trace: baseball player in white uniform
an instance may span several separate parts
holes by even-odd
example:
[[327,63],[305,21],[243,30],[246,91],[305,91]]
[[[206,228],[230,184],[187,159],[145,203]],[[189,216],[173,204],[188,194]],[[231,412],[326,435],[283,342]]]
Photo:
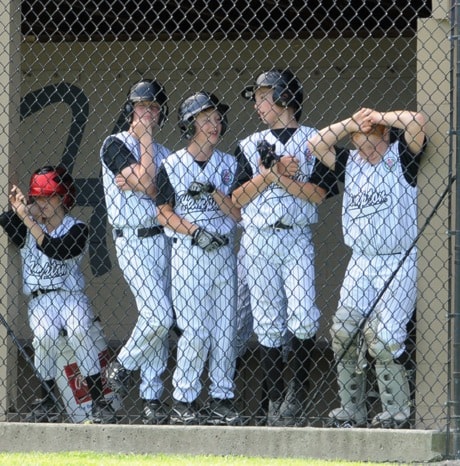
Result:
[[231,155],[219,151],[216,147],[226,128],[226,113],[229,107],[220,103],[214,95],[206,92],[199,92],[183,100],[179,108],[179,126],[184,137],[188,138],[187,147],[169,155],[160,169],[157,180],[159,221],[165,226],[167,234],[172,237],[172,297],[178,325],[182,333],[178,341],[177,354],[177,364],[173,377],[173,393],[174,403],[170,419],[172,424],[199,424],[202,419],[196,401],[202,389],[201,376],[207,360],[210,383],[209,392],[210,400],[206,407],[206,423],[232,425],[241,423],[241,419],[234,405],[235,340],[236,326],[236,256],[234,250],[234,236],[240,211],[234,207],[230,195],[237,170],[237,160]]
[[[317,205],[332,193],[331,189],[335,184],[335,177],[307,152],[306,141],[315,133],[315,129],[298,124],[302,110],[303,93],[301,84],[289,70],[271,70],[258,76],[255,85],[244,90],[243,97],[255,99],[255,109],[268,129],[256,133],[239,142],[239,150],[244,154],[248,164],[240,179],[242,185],[232,193],[235,203],[242,208],[242,222],[245,230],[242,241],[247,253],[248,280],[254,323],[254,330],[261,346],[262,365],[264,369],[269,401],[267,424],[273,426],[290,426],[299,424],[308,386],[309,363],[319,322],[320,312],[315,303],[315,288],[314,253],[310,225],[317,223]],[[293,355],[289,363],[294,376],[286,389],[282,376],[285,364],[283,357],[283,346],[292,335],[291,343]],[[290,159],[295,168],[295,177],[283,172],[278,161],[281,157]]]
[[[333,349],[337,359],[338,382],[341,406],[328,414],[332,426],[364,426],[368,423],[365,395],[365,373],[359,365],[359,338],[363,339],[365,346],[376,362],[376,373],[383,410],[372,419],[372,427],[400,428],[409,426],[410,412],[410,396],[408,378],[403,364],[408,323],[415,309],[416,295],[416,250],[410,253],[391,282],[386,284],[417,236],[417,175],[420,161],[426,142],[424,126],[425,118],[421,113],[406,111],[379,112],[368,108],[363,108],[351,117],[322,129],[309,142],[309,149],[335,172],[345,184],[342,211],[342,222],[344,241],[352,250],[352,256],[348,265],[341,290],[339,303],[331,331]],[[335,143],[349,135],[356,150],[335,149]],[[399,130],[397,137],[391,134],[390,127]],[[383,292],[370,315],[368,314],[376,299]],[[359,328],[363,328],[362,335],[358,335]]]
[[93,311],[84,290],[85,282],[81,266],[87,243],[89,232],[87,225],[68,214],[75,201],[72,177],[61,167],[46,166],[36,171],[31,177],[28,194],[29,202],[17,186],[13,186],[9,197],[12,210],[0,215],[0,224],[15,244],[20,248],[22,260],[23,292],[30,297],[28,308],[29,324],[34,336],[33,341],[35,366],[42,380],[42,397],[35,402],[32,410],[26,417],[27,422],[56,422],[60,415],[53,396],[57,371],[57,343],[61,331],[66,330],[69,344],[75,352],[76,360],[87,383],[93,402],[90,421],[97,423],[116,423],[116,417],[111,404],[104,399],[99,352],[89,331],[94,319]]
[[128,95],[127,110],[130,120],[130,126],[128,130],[107,137],[102,146],[100,154],[102,165],[103,181],[109,222],[113,228],[114,241],[119,265],[136,301],[139,315],[131,335],[108,370],[109,385],[120,394],[126,394],[133,382],[132,372],[140,368],[141,374],[140,395],[143,401],[143,422],[147,424],[163,424],[168,422],[168,412],[161,399],[164,387],[161,377],[166,368],[168,355],[168,332],[173,323],[173,313],[170,297],[170,243],[156,219],[156,207],[153,198],[157,192],[154,183],[157,169],[169,151],[153,139],[154,130],[161,125],[167,114],[166,95],[162,86],[154,80],[143,80],[132,86]]

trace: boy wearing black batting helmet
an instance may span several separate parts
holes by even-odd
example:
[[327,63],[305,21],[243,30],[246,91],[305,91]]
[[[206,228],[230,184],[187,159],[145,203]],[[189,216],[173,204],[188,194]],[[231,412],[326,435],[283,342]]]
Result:
[[[172,297],[178,325],[182,333],[178,341],[177,356],[177,366],[173,374],[174,402],[170,421],[174,424],[198,424],[202,422],[218,425],[232,425],[241,424],[241,418],[234,405],[235,339],[236,256],[234,250],[234,240],[236,224],[240,217],[240,211],[232,203],[231,192],[238,166],[238,160],[216,148],[227,127],[227,106],[221,103],[213,94],[201,91],[185,99],[179,107],[179,129],[188,142],[186,147],[169,155],[159,171],[157,180],[159,220],[165,227],[167,234],[172,237]],[[208,360],[210,384],[209,391],[210,398],[204,419],[200,415],[197,400],[202,388],[200,378],[205,367]]]
[[130,126],[127,130],[108,136],[103,143],[100,153],[105,197],[109,222],[113,228],[114,242],[119,265],[135,299],[138,310],[138,318],[129,338],[108,368],[108,379],[112,389],[122,395],[126,395],[133,384],[133,371],[141,369],[140,395],[143,403],[142,419],[145,424],[164,424],[168,422],[168,411],[162,399],[164,388],[161,377],[166,368],[168,353],[168,334],[173,322],[173,312],[170,300],[170,243],[156,217],[156,207],[154,199],[157,190],[154,182],[158,168],[170,151],[155,140],[155,133],[163,123],[168,113],[166,94],[162,85],[154,79],[143,79],[133,85],[129,91],[125,108]]
[[[307,394],[311,356],[319,323],[320,312],[316,305],[314,258],[311,225],[317,222],[317,204],[336,192],[335,177],[306,151],[306,142],[317,130],[299,123],[302,112],[303,90],[299,81],[290,70],[273,69],[259,74],[254,84],[243,91],[243,97],[254,100],[254,108],[267,129],[255,133],[239,142],[236,156],[246,159],[245,170],[238,175],[240,186],[233,193],[234,203],[242,208],[242,223],[244,230],[242,242],[247,254],[247,278],[250,291],[255,333],[261,346],[261,359],[269,401],[267,423],[271,426],[294,426],[303,424],[301,417]],[[282,375],[285,367],[283,346],[291,345],[292,352],[288,364],[293,375],[286,388]]]

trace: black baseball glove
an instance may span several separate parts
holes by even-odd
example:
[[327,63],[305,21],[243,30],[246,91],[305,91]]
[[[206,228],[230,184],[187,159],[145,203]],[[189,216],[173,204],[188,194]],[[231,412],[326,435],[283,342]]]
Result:
[[211,252],[216,250],[220,247],[229,243],[228,238],[217,233],[213,233],[209,232],[202,228],[198,228],[193,234],[192,239],[192,245],[196,245],[203,249],[203,250],[207,252]]
[[196,199],[200,198],[203,194],[212,194],[215,190],[216,189],[214,185],[210,183],[203,183],[195,181],[193,181],[190,185],[187,191],[188,195],[189,195]]
[[261,140],[257,145],[257,149],[259,153],[262,165],[269,170],[272,166],[280,160],[280,156],[277,155],[275,151],[275,145],[270,144],[265,140]]

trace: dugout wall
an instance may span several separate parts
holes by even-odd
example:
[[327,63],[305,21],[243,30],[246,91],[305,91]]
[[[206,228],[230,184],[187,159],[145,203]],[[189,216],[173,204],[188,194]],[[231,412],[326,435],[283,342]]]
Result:
[[[367,2],[364,7],[350,2],[317,2],[301,7],[280,2],[233,4],[212,12],[204,5],[104,2],[6,2],[2,8],[3,23],[11,26],[12,34],[6,27],[2,42],[9,53],[0,77],[4,100],[2,118],[4,157],[0,167],[2,205],[6,208],[9,183],[14,178],[24,189],[34,168],[45,164],[65,162],[77,180],[78,204],[73,213],[91,224],[93,236],[86,265],[87,289],[114,353],[128,336],[137,316],[133,297],[120,274],[103,205],[100,178],[99,149],[103,139],[123,123],[122,110],[130,84],[142,77],[155,76],[167,89],[170,116],[157,138],[171,150],[183,145],[176,122],[178,104],[190,92],[208,88],[230,105],[229,128],[219,147],[232,153],[238,141],[259,127],[252,105],[240,97],[241,90],[262,70],[275,67],[290,67],[302,82],[305,94],[302,122],[320,128],[366,105],[382,109],[401,107],[421,110],[428,116],[430,143],[418,181],[421,226],[446,185],[451,167],[451,147],[448,134],[454,107],[451,85],[449,2]],[[415,338],[415,427],[444,430],[449,424],[450,376],[450,334],[452,290],[448,231],[453,208],[446,200],[419,241],[419,280]],[[318,304],[323,313],[317,351],[318,383],[331,366],[329,329],[348,255],[340,233],[340,196],[325,202],[320,208],[320,222],[315,228],[316,263]],[[33,397],[36,380],[17,355],[17,350],[4,332],[0,358],[6,362],[0,388],[0,404],[6,420],[22,415]],[[2,235],[0,239],[4,252],[0,273],[4,295],[2,312],[22,342],[30,349],[31,332],[27,325],[26,302],[20,293],[19,256]],[[245,370],[237,381],[248,422],[254,422],[259,402],[257,345],[253,339]],[[333,376],[309,416],[317,426],[336,402],[336,388]],[[135,392],[126,405],[125,422],[140,422]],[[173,354],[167,377],[168,381],[174,367]],[[180,8],[189,8],[188,15],[180,15]],[[175,334],[170,335],[174,349]]]

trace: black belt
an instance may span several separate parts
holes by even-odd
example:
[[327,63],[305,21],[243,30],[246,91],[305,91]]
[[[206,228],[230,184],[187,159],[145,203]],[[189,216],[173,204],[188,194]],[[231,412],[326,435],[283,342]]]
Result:
[[[176,243],[180,241],[184,241],[185,243],[190,245],[192,246],[196,246],[198,245],[194,242],[193,238],[185,238],[185,240],[180,240],[179,238],[175,237],[173,237],[172,240],[173,243]],[[222,246],[228,245],[230,243],[230,239],[226,236],[223,236],[224,243]]]
[[59,289],[37,289],[39,290],[32,291],[31,294],[32,298],[35,298],[39,296],[39,295],[46,294],[52,292],[62,291]]
[[[140,238],[143,238],[152,237],[156,235],[160,234],[164,232],[164,230],[163,226],[155,226],[153,227],[145,228],[141,228],[136,230],[136,236]],[[114,230],[116,238],[117,237],[122,237],[124,236],[123,231],[122,229],[116,229]]]
[[290,230],[294,228],[293,227],[292,225],[287,225],[281,222],[282,221],[278,221],[271,225],[269,225],[269,228],[276,229],[286,230]]

